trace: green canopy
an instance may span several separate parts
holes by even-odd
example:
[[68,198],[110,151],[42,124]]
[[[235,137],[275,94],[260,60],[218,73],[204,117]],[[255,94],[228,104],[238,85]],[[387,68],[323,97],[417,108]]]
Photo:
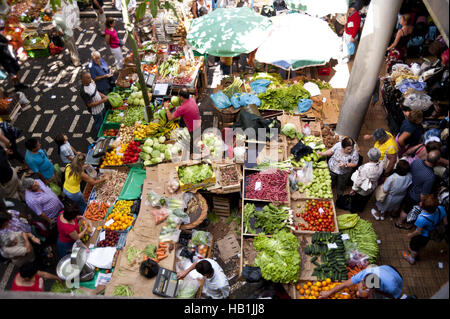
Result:
[[208,14],[193,20],[187,37],[188,43],[197,51],[202,54],[206,53],[210,55],[224,57],[232,57],[244,53],[249,53],[256,49],[264,40],[268,35],[271,22],[268,18],[260,15],[250,8],[244,7],[238,8],[219,8]]

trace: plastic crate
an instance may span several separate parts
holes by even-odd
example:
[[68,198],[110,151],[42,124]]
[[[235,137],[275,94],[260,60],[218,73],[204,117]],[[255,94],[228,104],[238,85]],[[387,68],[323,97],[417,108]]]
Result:
[[27,50],[29,57],[33,58],[42,57],[46,57],[50,56],[50,52],[49,48],[45,48],[47,49],[29,50]]
[[[116,122],[108,122],[107,119],[109,114],[113,113],[114,110],[108,110],[105,115],[104,120],[102,125],[107,124],[119,125],[119,129],[122,123]],[[125,112],[124,113],[125,115]]]
[[325,76],[326,76],[330,75],[331,71],[331,66],[328,66],[324,67],[318,67],[317,72],[318,70],[318,75]]
[[109,123],[104,122],[101,127],[99,131],[97,136],[98,138],[103,137],[108,137],[104,135],[103,136],[105,130],[112,129],[120,129],[120,123]]

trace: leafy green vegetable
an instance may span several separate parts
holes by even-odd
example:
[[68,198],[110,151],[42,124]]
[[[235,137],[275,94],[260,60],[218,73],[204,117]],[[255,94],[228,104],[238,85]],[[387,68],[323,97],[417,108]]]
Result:
[[60,281],[55,281],[51,287],[50,292],[57,293],[69,293],[73,290],[69,288],[68,289],[64,283],[64,285],[59,282]]
[[265,93],[260,93],[258,96],[261,101],[260,109],[273,109],[284,110],[290,112],[297,108],[298,101],[301,99],[309,98],[310,96],[309,92],[305,89],[304,89],[302,85],[297,83],[287,87],[284,86],[279,88],[268,88]]
[[140,255],[142,251],[138,249],[133,246],[130,246],[127,251],[126,255],[128,263],[129,264],[131,264],[135,258],[139,256]]
[[134,125],[136,121],[140,121],[144,120],[144,108],[142,107],[133,107],[128,109],[124,118],[123,123],[126,126],[130,126]]
[[192,237],[192,243],[196,245],[207,245],[209,244],[209,240],[208,233],[207,233],[203,231],[197,231]]
[[186,184],[196,184],[200,183],[209,178],[213,176],[213,171],[211,165],[207,164],[198,164],[196,165],[179,167],[178,172],[178,176],[181,183]]
[[339,230],[342,230],[351,228],[355,227],[358,222],[360,219],[359,215],[357,214],[345,214],[337,216],[337,219]]
[[243,216],[244,214],[244,233],[247,234],[256,234],[256,230],[252,228],[250,221],[252,217],[254,217],[256,210],[255,205],[253,204],[247,203],[244,207]]
[[292,139],[294,139],[296,136],[297,138],[297,133],[298,133],[296,128],[294,124],[290,123],[286,123],[288,124],[284,125],[281,131],[281,133]]
[[272,234],[276,233],[281,230],[289,227],[289,209],[285,207],[278,208],[271,203],[263,207],[263,211],[256,211],[255,214],[256,220],[255,227],[257,228],[261,227],[264,233],[268,234]]
[[143,252],[147,257],[156,259],[157,258],[156,253],[156,247],[154,245],[150,244],[149,244],[144,248]]
[[240,88],[243,83],[239,77],[234,77],[233,83],[222,91],[228,98],[230,98],[236,93],[240,93],[241,91],[241,89]]
[[278,283],[294,283],[298,281],[300,270],[300,256],[298,250],[299,245],[297,237],[294,235],[285,231],[280,231],[271,238],[266,237],[264,233],[260,233],[254,240],[254,248],[260,252],[255,260],[255,265],[261,269],[262,277],[267,280]]
[[[346,229],[341,232],[346,233],[349,235],[351,241],[356,243],[358,251],[367,255],[370,263],[375,263],[377,259],[379,251],[379,247],[377,241],[377,236],[373,228],[373,226],[370,222],[360,218],[356,224],[353,228]],[[338,225],[340,225],[339,222],[339,216],[338,219]]]
[[121,107],[123,104],[123,100],[120,94],[113,92],[109,92],[107,96],[108,100],[113,108]]
[[190,299],[195,298],[195,296],[198,290],[198,286],[197,286],[193,284],[186,284],[182,285],[176,297],[176,298],[183,299]]

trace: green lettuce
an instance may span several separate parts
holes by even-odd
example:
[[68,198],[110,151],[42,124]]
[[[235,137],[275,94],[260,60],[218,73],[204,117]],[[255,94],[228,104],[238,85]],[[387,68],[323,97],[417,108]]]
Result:
[[264,233],[261,233],[255,237],[254,243],[254,247],[259,253],[255,260],[255,265],[261,269],[262,277],[267,280],[278,283],[297,283],[300,272],[300,256],[298,250],[299,245],[297,237],[294,235],[285,231],[280,231],[271,238],[266,237]]
[[213,171],[210,165],[206,164],[198,164],[196,165],[180,167],[178,171],[178,175],[180,180],[183,184],[197,184],[202,182],[206,179],[212,177]]

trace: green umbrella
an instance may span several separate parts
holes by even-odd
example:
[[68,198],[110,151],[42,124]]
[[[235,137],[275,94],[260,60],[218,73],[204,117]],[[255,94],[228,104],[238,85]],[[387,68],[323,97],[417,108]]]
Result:
[[213,56],[230,57],[236,56],[243,53],[248,53],[256,49],[264,40],[268,35],[271,22],[268,18],[260,15],[250,8],[244,7],[238,8],[219,8],[208,14],[193,20],[187,38],[188,43],[197,51],[202,54],[206,53]]

